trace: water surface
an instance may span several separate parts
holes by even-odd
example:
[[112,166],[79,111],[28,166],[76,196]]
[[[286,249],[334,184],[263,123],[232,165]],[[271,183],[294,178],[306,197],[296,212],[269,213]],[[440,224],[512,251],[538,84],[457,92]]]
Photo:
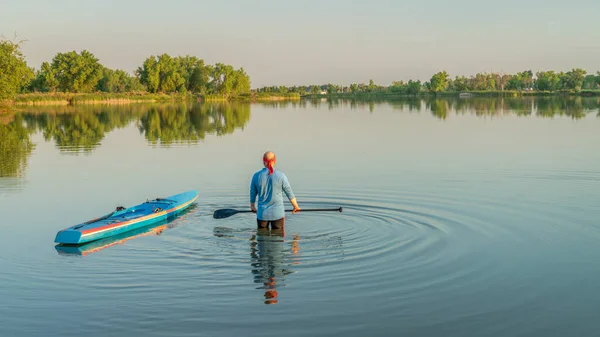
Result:
[[[180,104],[30,108],[0,123],[0,194],[3,234],[0,238],[0,336],[233,336],[378,336],[401,335],[430,336],[540,336],[595,335],[600,327],[595,316],[600,308],[599,272],[600,158],[600,103],[597,98],[496,98],[377,101],[314,100],[260,104]],[[154,197],[164,197],[190,189],[199,190],[200,200],[175,220],[78,248],[56,248],[52,240],[58,230],[104,214],[121,205],[130,206]],[[302,208],[343,207],[344,212],[308,212],[288,216],[285,232],[257,231],[252,214],[239,214],[226,219],[212,219],[213,211],[220,208],[248,209],[248,188],[251,175],[260,168],[263,151],[276,151],[279,169],[286,173]]]

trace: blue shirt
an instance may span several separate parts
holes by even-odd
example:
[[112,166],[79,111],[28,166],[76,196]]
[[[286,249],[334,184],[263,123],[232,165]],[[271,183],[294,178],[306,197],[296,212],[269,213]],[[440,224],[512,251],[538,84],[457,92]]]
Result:
[[257,213],[257,219],[262,220],[277,220],[283,218],[285,214],[283,199],[283,193],[290,200],[294,199],[294,195],[286,175],[280,171],[274,170],[273,174],[269,176],[269,172],[267,168],[263,168],[255,173],[252,178],[250,186],[250,202],[255,203],[258,198]]

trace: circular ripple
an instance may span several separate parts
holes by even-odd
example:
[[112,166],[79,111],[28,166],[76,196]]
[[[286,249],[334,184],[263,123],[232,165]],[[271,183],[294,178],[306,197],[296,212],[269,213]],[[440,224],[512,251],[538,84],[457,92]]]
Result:
[[[543,272],[533,272],[543,263],[553,263],[542,257],[564,248],[565,241],[581,239],[577,230],[571,237],[564,235],[568,211],[557,207],[550,210],[541,200],[515,202],[516,190],[490,192],[483,181],[478,188],[454,197],[455,187],[449,182],[439,191],[421,191],[328,189],[306,191],[299,199],[302,209],[343,207],[343,212],[306,212],[287,216],[285,232],[257,231],[253,213],[243,213],[224,219],[212,219],[212,213],[219,208],[247,208],[247,195],[236,191],[202,191],[198,202],[173,221],[155,226],[132,236],[99,244],[68,260],[48,260],[24,250],[15,252],[15,256],[0,257],[2,264],[9,264],[0,278],[3,282],[25,277],[32,288],[51,284],[56,293],[66,294],[60,300],[66,303],[76,303],[81,297],[68,289],[85,287],[88,300],[96,304],[106,302],[105,292],[114,297],[149,304],[162,300],[162,292],[169,288],[170,302],[184,307],[183,312],[189,312],[195,305],[194,298],[210,295],[219,298],[217,306],[227,307],[250,297],[268,304],[288,301],[290,292],[313,301],[340,301],[351,296],[356,303],[378,303],[362,308],[381,318],[406,318],[421,317],[418,321],[430,328],[463,321],[470,318],[488,319],[488,328],[511,328],[507,323],[493,318],[513,310],[534,306],[555,291],[560,281]],[[292,314],[280,318],[281,323],[291,323]],[[218,317],[207,315],[204,322],[219,321]],[[517,319],[509,324],[525,326],[524,322]],[[596,235],[597,228],[580,228]],[[61,272],[70,276],[57,282]],[[557,261],[568,261],[558,255]],[[540,270],[553,270],[549,265]],[[109,318],[118,322],[119,316]]]

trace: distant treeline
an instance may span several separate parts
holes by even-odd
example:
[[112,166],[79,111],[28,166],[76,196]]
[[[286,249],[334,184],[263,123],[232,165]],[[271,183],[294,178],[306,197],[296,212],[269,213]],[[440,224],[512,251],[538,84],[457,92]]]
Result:
[[525,71],[514,74],[480,73],[470,77],[456,76],[453,80],[446,71],[439,72],[433,75],[430,80],[423,83],[419,80],[395,81],[389,86],[378,85],[371,79],[368,84],[360,83],[353,83],[347,86],[329,83],[329,84],[287,87],[283,86],[269,86],[256,89],[255,93],[285,94],[296,93],[302,96],[307,95],[358,94],[395,94],[416,95],[420,93],[439,93],[448,92],[452,93],[471,92],[495,92],[510,91],[521,92],[526,91],[549,92],[579,92],[583,90],[600,90],[600,71],[596,75],[588,74],[586,70],[577,68],[566,72],[540,71],[535,74],[530,70]]
[[2,39],[0,43],[0,100],[13,99],[17,94],[38,92],[47,93],[128,93],[132,92],[165,93],[186,93],[231,97],[250,92],[250,78],[242,68],[236,70],[233,66],[221,63],[206,65],[203,60],[193,56],[181,56],[173,57],[167,54],[149,57],[135,71],[132,75],[123,70],[106,68],[90,51],[84,50],[79,53],[72,51],[56,54],[50,62],[43,62],[39,70],[29,67],[24,58],[20,48],[22,43]]

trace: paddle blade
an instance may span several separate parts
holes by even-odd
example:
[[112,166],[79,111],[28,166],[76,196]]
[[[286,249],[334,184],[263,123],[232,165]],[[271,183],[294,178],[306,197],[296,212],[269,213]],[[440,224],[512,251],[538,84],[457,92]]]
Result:
[[221,210],[216,210],[213,215],[214,218],[217,219],[221,219],[229,217],[234,215],[238,213],[238,210],[232,209],[219,209]]

